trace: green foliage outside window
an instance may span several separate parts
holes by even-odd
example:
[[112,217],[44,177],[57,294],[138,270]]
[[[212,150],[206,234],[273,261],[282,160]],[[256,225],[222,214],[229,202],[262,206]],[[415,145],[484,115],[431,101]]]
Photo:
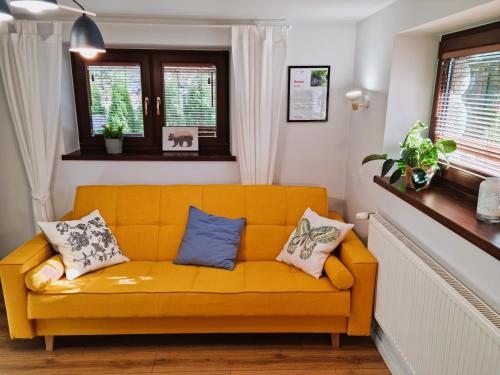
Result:
[[[165,74],[165,115],[167,126],[172,124],[172,126],[185,124],[185,120],[184,115],[180,89],[179,84],[179,77],[172,74]],[[174,121],[169,121],[171,119]]]
[[167,72],[165,76],[165,126],[216,126],[216,118],[215,91],[212,85],[216,85],[213,81],[209,79],[210,75],[206,73],[200,73],[193,75],[187,77],[181,73]]
[[91,87],[91,113],[94,115],[105,115],[105,109],[103,103],[101,89],[96,86],[96,85],[92,83],[90,87]]
[[140,135],[144,134],[143,119],[142,97],[140,69],[136,67],[120,66],[97,66],[89,66],[90,105],[93,130],[94,134],[103,134],[105,131],[104,126],[121,127],[126,134],[135,134]]
[[186,125],[215,125],[215,108],[212,104],[212,99],[210,91],[206,89],[207,82],[201,74],[197,76],[197,81],[189,90],[185,106],[188,110],[184,112],[186,121]]
[[142,127],[136,116],[136,114],[133,108],[126,82],[122,80],[114,80],[112,86],[111,104],[110,106],[108,118],[108,125],[125,125],[130,132],[142,132]]
[[[105,131],[104,127],[113,128],[122,128],[125,134],[143,134],[143,114],[140,75],[135,71],[129,71],[123,67],[108,67],[99,66],[90,68],[90,79],[91,113],[95,133],[99,134]],[[181,126],[216,127],[216,85],[213,72],[194,72],[189,70],[176,72],[172,71],[168,72],[164,75],[164,98],[165,126]]]

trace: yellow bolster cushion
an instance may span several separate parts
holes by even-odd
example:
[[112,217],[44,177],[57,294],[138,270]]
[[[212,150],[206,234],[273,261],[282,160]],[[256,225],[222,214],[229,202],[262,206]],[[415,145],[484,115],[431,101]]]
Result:
[[25,278],[25,283],[27,288],[34,292],[41,292],[47,289],[53,281],[59,280],[64,274],[65,270],[64,265],[60,256],[59,255],[55,255],[37,266],[26,273]]
[[353,286],[354,282],[354,278],[352,274],[339,259],[335,256],[331,255],[327,259],[325,263],[324,269],[328,277],[334,286],[341,290],[349,289]]

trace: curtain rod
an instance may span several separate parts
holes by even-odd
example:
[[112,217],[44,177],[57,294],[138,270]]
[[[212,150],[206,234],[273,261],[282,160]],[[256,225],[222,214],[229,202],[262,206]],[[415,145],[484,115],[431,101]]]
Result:
[[[274,26],[278,27],[282,26],[292,28],[288,20],[284,19],[256,20],[226,20],[215,20],[211,21],[206,19],[180,19],[156,17],[145,17],[141,18],[126,16],[119,17],[115,16],[96,16],[96,22],[109,25],[124,25],[129,26],[133,25],[144,26],[157,26],[174,27],[197,28],[230,28],[233,26]],[[70,23],[74,23],[74,17],[63,16],[56,19],[52,18],[37,18],[27,17],[15,18],[19,20],[32,20],[38,23],[49,23],[53,22]]]
[[[289,29],[293,28],[290,24],[264,23],[253,23],[241,24],[237,23],[231,24],[183,24],[167,23],[163,24],[159,23],[137,23],[132,25],[143,26],[158,26],[173,27],[196,28],[230,28],[233,26],[265,26],[286,27]],[[110,22],[101,21],[97,21],[102,24],[113,25],[125,25],[130,26],[130,23]]]
[[97,18],[98,22],[106,23],[127,24],[125,25],[136,24],[158,24],[171,27],[218,27],[222,28],[237,25],[250,25],[289,26],[289,20],[285,19],[268,19],[220,18],[218,19],[214,18],[192,17],[145,16],[141,17],[123,15],[123,16],[100,14]]
[[[193,28],[215,28],[226,29],[230,28],[234,26],[263,26],[286,27],[288,30],[292,30],[292,25],[286,24],[268,24],[264,23],[248,24],[187,24],[169,24],[147,23],[138,23],[134,24],[113,22],[113,23],[106,22],[102,22],[96,21],[101,24],[121,26],[161,26],[170,27]],[[39,24],[50,24],[54,22],[59,22],[63,24],[71,24],[75,21],[57,20],[44,20],[22,19],[16,19],[19,20],[28,20],[33,21]]]

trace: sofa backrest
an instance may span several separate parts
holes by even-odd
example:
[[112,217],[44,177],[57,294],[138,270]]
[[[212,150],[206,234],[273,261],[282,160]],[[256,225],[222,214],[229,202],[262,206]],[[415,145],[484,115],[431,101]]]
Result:
[[324,217],[328,214],[327,191],[323,188],[311,187],[261,186],[224,185],[169,185],[163,186],[141,185],[129,186],[82,186],[77,188],[74,205],[73,218],[80,218],[95,209],[99,210],[115,235],[122,251],[133,260],[173,260],[176,256],[183,236],[188,215],[188,208],[192,205],[210,214],[232,218],[246,217],[247,222],[238,253],[238,260],[243,261],[272,260],[277,256],[305,210],[309,207]]

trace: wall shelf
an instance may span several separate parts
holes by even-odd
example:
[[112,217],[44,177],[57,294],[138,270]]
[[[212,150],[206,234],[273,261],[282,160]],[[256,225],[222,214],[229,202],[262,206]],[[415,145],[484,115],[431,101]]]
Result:
[[118,155],[113,155],[102,153],[83,153],[79,150],[68,154],[62,155],[62,160],[83,161],[236,161],[236,157],[232,155],[223,155],[201,154],[197,152],[168,152],[146,153],[126,153]]

